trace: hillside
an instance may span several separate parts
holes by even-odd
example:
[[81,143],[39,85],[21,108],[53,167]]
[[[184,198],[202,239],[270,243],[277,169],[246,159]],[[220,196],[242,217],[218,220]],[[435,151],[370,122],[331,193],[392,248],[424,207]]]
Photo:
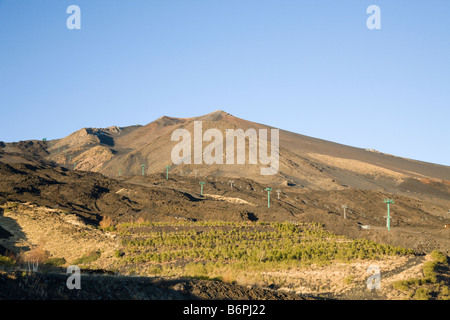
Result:
[[[162,117],[146,125],[122,128],[114,127],[103,129],[88,128],[82,129],[64,138],[53,141],[47,141],[44,149],[41,142],[35,142],[34,147],[6,144],[5,151],[25,151],[70,168],[74,166],[81,170],[98,172],[111,177],[140,175],[142,171],[142,165],[145,165],[145,174],[163,173],[167,164],[172,174],[204,176],[242,177],[263,183],[275,185],[290,185],[299,188],[314,190],[342,190],[349,188],[384,191],[399,194],[411,194],[420,197],[448,200],[450,192],[450,167],[402,158],[377,152],[373,150],[356,148],[309,137],[280,129],[279,142],[280,165],[276,176],[264,176],[260,174],[260,164],[250,165],[248,159],[248,142],[246,146],[246,164],[209,165],[203,164],[187,164],[173,165],[170,152],[179,141],[171,141],[172,131],[183,128],[190,132],[193,140],[194,121],[202,121],[202,133],[209,129],[218,129],[225,138],[227,129],[266,129],[270,131],[271,127],[237,118],[220,110],[207,115],[191,118]],[[204,140],[203,148],[210,144]]]
[[[103,129],[91,128],[84,128],[64,138],[52,141],[40,142],[24,142],[7,144],[1,149],[5,152],[24,152],[42,157],[68,167],[75,165],[85,170],[96,171],[112,177],[118,176],[120,169],[122,175],[137,175],[141,173],[141,165],[145,164],[145,172],[149,174],[164,172],[165,165],[171,165],[170,172],[192,175],[196,169],[199,176],[237,176],[258,181],[268,181],[281,183],[292,182],[300,187],[319,190],[344,189],[348,187],[363,189],[401,189],[413,192],[432,180],[435,195],[442,198],[447,195],[450,189],[450,167],[407,159],[381,153],[374,150],[356,148],[314,138],[291,132],[280,130],[280,171],[273,177],[260,176],[259,165],[248,165],[248,143],[246,147],[246,164],[242,165],[203,165],[172,165],[171,152],[177,141],[171,141],[172,131],[182,128],[187,129],[193,137],[194,121],[202,121],[202,133],[211,128],[218,129],[225,136],[226,129],[271,129],[271,127],[237,118],[223,111],[219,110],[204,116],[185,118],[162,117],[146,125],[121,128],[115,126]],[[204,140],[203,147],[209,144]]]
[[[444,227],[450,223],[450,168],[343,145],[280,130],[280,167],[275,175],[260,175],[261,164],[172,164],[171,153],[177,142],[170,139],[175,129],[185,129],[192,133],[196,121],[202,121],[202,130],[217,129],[225,138],[227,129],[273,129],[267,126],[240,119],[220,110],[204,116],[189,118],[162,117],[144,126],[97,128],[84,128],[64,138],[48,141],[0,142],[0,257],[9,263],[8,254],[17,260],[17,268],[23,268],[23,259],[37,250],[48,259],[65,261],[62,266],[92,259],[85,268],[127,275],[163,277],[162,281],[148,280],[151,287],[144,297],[181,299],[214,297],[294,299],[307,297],[393,299],[406,296],[393,287],[397,281],[420,276],[430,254],[436,249],[448,256],[450,252],[449,229]],[[380,265],[389,277],[387,289],[374,294],[363,291],[367,266],[370,262]],[[42,276],[32,280],[8,273],[0,278],[7,287],[24,282],[16,292],[19,296],[29,281],[52,283],[57,278]],[[440,283],[420,279],[436,297],[444,297]],[[111,290],[132,279],[114,277],[106,281]],[[94,278],[89,293],[71,298],[92,298],[99,295],[94,284],[102,281]],[[385,198],[391,198],[391,230],[387,231]],[[185,276],[203,280],[221,278],[218,282],[183,281]],[[437,277],[448,282],[446,264]],[[43,298],[40,291],[29,295],[30,299]],[[57,292],[48,292],[48,297],[65,298]],[[129,294],[121,293],[110,298],[128,298]],[[190,289],[174,291],[173,285]],[[134,290],[143,284],[136,279]],[[269,203],[267,187],[272,187]],[[171,165],[167,177],[165,165]],[[21,278],[16,283],[10,277]]]

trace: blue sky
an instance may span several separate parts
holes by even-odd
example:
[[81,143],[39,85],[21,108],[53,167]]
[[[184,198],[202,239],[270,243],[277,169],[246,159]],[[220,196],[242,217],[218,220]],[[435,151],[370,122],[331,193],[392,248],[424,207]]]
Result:
[[[312,0],[164,0],[126,1],[42,0],[0,0],[0,140],[9,142],[30,139],[61,138],[83,127],[125,126],[148,123],[163,115],[179,117],[197,116],[221,109],[238,117],[306,135],[362,148],[372,148],[399,156],[450,166],[450,1]],[[81,30],[69,30],[66,26],[67,6],[77,4],[81,10]],[[366,8],[373,3],[381,8],[381,30],[368,30]]]

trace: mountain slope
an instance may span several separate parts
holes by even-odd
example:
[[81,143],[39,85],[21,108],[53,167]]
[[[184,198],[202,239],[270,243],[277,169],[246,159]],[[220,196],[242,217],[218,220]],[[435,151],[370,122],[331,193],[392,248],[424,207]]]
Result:
[[[170,165],[170,174],[196,176],[200,177],[209,176],[224,177],[231,180],[237,177],[247,178],[265,184],[311,190],[343,190],[349,188],[372,190],[411,195],[428,199],[433,197],[439,201],[446,201],[450,199],[450,167],[403,158],[381,153],[376,151],[352,147],[283,130],[279,130],[279,170],[274,176],[263,176],[260,172],[261,164],[248,164],[248,141],[246,145],[246,164],[187,164],[173,165],[171,157],[172,150],[179,142],[170,140],[175,129],[187,129],[191,135],[191,148],[194,152],[194,121],[202,121],[202,133],[209,129],[218,129],[225,139],[227,129],[257,129],[268,129],[270,146],[270,127],[238,118],[219,110],[206,115],[187,118],[162,117],[144,126],[135,126],[123,128],[113,127],[103,129],[85,128],[59,140],[43,142],[35,142],[36,147],[14,144],[6,144],[0,151],[15,151],[17,156],[21,152],[31,158],[31,154],[72,169],[95,171],[111,177],[141,175],[144,164],[144,175],[156,173],[165,174],[165,166]],[[203,141],[203,151],[211,142]],[[8,162],[5,155],[1,161]],[[224,142],[224,160],[226,147]]]

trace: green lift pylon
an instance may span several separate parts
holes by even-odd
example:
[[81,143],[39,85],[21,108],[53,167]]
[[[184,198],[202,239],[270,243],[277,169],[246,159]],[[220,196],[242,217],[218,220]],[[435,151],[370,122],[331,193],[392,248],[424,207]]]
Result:
[[268,193],[268,208],[270,208],[270,193],[272,190],[272,188],[270,187],[268,187],[265,189]]
[[390,204],[394,203],[395,202],[391,199],[384,199],[384,201],[387,205],[387,225],[386,225],[388,229],[389,232],[390,230]]
[[168,180],[168,177],[170,166],[166,166],[165,169],[166,167],[166,180]]
[[143,164],[141,165],[142,171],[142,176],[146,175],[145,174],[145,164]]
[[118,175],[120,178],[122,171],[122,170],[118,170]]
[[201,196],[203,196],[203,185],[206,183],[204,182],[200,182],[201,188]]

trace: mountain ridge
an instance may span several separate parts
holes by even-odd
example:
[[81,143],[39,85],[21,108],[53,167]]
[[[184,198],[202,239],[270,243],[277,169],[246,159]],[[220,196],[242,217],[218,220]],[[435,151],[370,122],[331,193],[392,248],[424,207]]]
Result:
[[[315,190],[341,190],[349,188],[405,193],[410,193],[417,189],[418,193],[422,194],[424,189],[430,189],[430,194],[441,194],[440,198],[445,198],[450,192],[450,167],[396,156],[312,137],[285,130],[279,128],[280,166],[278,172],[272,176],[261,176],[259,170],[261,165],[248,165],[248,143],[246,143],[246,164],[200,164],[172,164],[171,151],[178,141],[172,141],[171,136],[175,129],[186,129],[192,134],[195,121],[202,121],[203,134],[207,129],[217,129],[224,134],[227,129],[267,129],[269,133],[273,127],[239,118],[219,109],[207,114],[193,117],[181,118],[165,115],[145,125],[137,125],[125,127],[112,126],[105,128],[83,128],[63,138],[43,142],[38,140],[31,146],[25,142],[5,144],[0,150],[0,154],[5,151],[18,155],[25,153],[34,148],[33,154],[38,154],[43,159],[68,168],[99,172],[110,177],[141,175],[144,164],[144,175],[157,173],[164,174],[166,165],[171,166],[169,173],[179,175],[211,176],[231,178],[236,177],[248,178],[261,183]],[[435,181],[433,187],[423,181]],[[203,141],[203,148],[210,143]],[[404,186],[411,186],[411,191]]]

